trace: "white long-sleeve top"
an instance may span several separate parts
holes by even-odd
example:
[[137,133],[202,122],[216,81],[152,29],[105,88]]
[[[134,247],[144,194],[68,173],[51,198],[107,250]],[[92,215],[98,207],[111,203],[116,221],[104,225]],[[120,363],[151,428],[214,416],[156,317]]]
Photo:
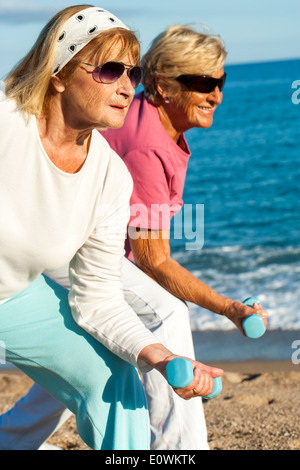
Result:
[[51,271],[70,263],[70,279],[71,285],[69,301],[73,317],[78,324],[114,353],[137,367],[138,353],[147,345],[159,342],[147,329],[124,299],[120,275],[122,261],[124,254],[124,241],[129,214],[129,202],[133,186],[132,179],[124,163],[97,131],[93,131],[88,156],[81,170],[75,174],[65,173],[55,166],[47,155],[40,140],[35,117],[26,117],[16,110],[14,101],[6,99],[0,90],[0,302],[13,296],[25,288],[44,271]]

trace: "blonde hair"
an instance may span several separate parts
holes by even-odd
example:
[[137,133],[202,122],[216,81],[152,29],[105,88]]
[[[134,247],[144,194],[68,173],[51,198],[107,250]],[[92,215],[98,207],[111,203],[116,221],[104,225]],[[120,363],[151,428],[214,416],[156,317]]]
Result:
[[[30,51],[8,75],[5,81],[6,96],[15,100],[19,109],[29,115],[34,115],[39,116],[42,114],[46,115],[50,108],[53,91],[51,80],[55,55],[56,44],[63,25],[70,17],[82,10],[90,7],[92,5],[77,5],[63,10],[53,17],[41,32],[36,42]],[[115,45],[120,44],[119,53],[119,58],[129,52],[136,63],[139,63],[140,53],[140,48],[138,40],[132,31],[121,28],[114,28],[102,32],[86,45],[57,75],[66,81],[70,79],[79,63],[82,59],[89,60],[93,58],[97,60],[104,59]]]
[[219,70],[224,64],[227,54],[224,43],[220,36],[214,35],[209,32],[207,27],[202,26],[203,31],[198,31],[190,26],[180,25],[172,25],[154,39],[148,51],[143,57],[142,62],[145,72],[143,83],[147,99],[153,103],[158,104],[160,97],[156,87],[156,78],[158,77],[167,83],[171,86],[175,95],[179,93],[182,88],[180,84],[173,79],[183,74],[211,75]]

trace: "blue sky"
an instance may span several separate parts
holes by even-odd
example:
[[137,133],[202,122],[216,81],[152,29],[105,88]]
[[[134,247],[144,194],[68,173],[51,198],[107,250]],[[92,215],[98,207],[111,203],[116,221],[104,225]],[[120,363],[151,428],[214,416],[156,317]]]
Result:
[[[300,58],[300,0],[155,0],[146,1],[140,0],[99,0],[99,2],[89,2],[94,5],[101,6],[115,14],[133,29],[137,30],[142,46],[142,52],[145,52],[152,39],[170,24],[178,23],[185,24],[197,22],[208,25],[213,32],[221,35],[225,42],[229,53],[227,63],[234,63],[257,62],[281,59]],[[48,0],[0,0],[0,79],[4,76],[10,69],[31,47],[44,24],[58,11],[68,6],[85,3],[84,1]]]

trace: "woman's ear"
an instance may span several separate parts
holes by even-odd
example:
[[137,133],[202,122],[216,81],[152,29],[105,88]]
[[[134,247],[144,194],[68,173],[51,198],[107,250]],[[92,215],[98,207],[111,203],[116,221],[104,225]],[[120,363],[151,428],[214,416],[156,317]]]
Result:
[[169,102],[170,98],[170,87],[168,83],[165,79],[160,77],[156,77],[155,80],[157,92],[158,92],[164,102]]
[[56,92],[61,93],[65,91],[66,87],[65,88],[65,83],[57,76],[55,76],[51,78],[51,81],[52,85]]

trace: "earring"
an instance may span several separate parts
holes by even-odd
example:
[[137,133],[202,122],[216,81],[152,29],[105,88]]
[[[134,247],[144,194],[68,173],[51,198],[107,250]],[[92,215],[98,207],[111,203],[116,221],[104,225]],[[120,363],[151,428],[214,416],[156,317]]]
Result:
[[170,103],[170,99],[172,99],[170,97],[166,97],[165,99],[165,103],[168,104]]

